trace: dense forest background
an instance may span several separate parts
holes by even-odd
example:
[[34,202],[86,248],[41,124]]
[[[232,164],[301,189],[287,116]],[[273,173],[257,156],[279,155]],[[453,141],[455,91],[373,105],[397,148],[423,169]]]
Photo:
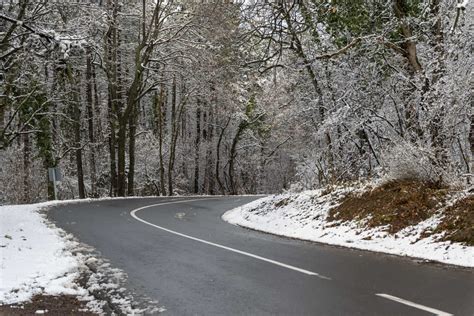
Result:
[[376,0],[372,1],[316,0],[290,1],[215,1],[87,0],[80,1],[2,0],[0,9],[0,202],[32,202],[54,198],[53,189],[48,179],[48,168],[59,166],[64,176],[59,186],[59,198],[143,195],[265,193],[321,187],[326,185],[379,177],[414,178],[443,185],[466,185],[473,181],[474,124],[472,112],[473,28],[472,6],[465,0]]

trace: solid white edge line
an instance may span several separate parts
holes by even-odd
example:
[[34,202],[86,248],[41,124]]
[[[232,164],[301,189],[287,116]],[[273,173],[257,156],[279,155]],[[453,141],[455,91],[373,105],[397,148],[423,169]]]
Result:
[[435,315],[442,316],[452,316],[453,314],[442,311],[422,305],[397,297],[387,294],[382,293],[378,293],[377,296],[385,298],[399,303],[413,307],[419,309],[432,313]]
[[149,205],[138,208],[130,211],[130,215],[135,219],[141,222],[164,231],[189,239],[213,246],[260,260],[305,274],[315,276],[322,279],[331,280],[330,278],[314,272],[293,266],[269,259],[260,256],[236,249],[215,243],[201,239],[181,233],[162,227],[146,221],[138,217],[136,213],[141,210],[153,207],[165,205],[182,203],[214,199],[218,198],[201,198],[199,199],[183,200],[177,201],[167,202]]

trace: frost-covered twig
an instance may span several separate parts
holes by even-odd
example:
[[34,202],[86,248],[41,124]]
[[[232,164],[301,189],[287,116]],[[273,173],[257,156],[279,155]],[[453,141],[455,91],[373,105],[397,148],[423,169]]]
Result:
[[18,20],[11,17],[9,17],[3,14],[0,14],[0,19],[2,19],[16,24],[41,37],[46,39],[50,42],[55,40],[55,38],[49,34],[36,30],[23,22],[23,21]]
[[461,12],[465,10],[469,1],[470,0],[463,0],[461,3],[461,0],[458,0],[457,2],[456,11],[456,15],[454,23],[451,29],[451,33],[454,33],[455,29],[456,30]]

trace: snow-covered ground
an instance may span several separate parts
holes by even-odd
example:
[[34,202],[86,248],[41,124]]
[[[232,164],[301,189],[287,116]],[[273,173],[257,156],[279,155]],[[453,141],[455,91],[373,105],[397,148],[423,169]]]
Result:
[[[67,203],[79,202],[76,200],[58,201],[26,205],[10,205],[0,206],[0,305],[20,303],[27,301],[37,294],[46,295],[72,295],[83,301],[89,310],[101,314],[112,308],[126,314],[140,314],[146,310],[131,306],[133,299],[122,286],[126,276],[123,271],[111,267],[110,263],[99,257],[94,253],[94,249],[78,242],[73,236],[66,233],[49,222],[41,211],[49,206]],[[154,312],[164,310],[155,303],[150,301],[148,305]],[[101,298],[95,297],[95,293],[100,293]],[[81,285],[77,284],[80,276],[82,281]],[[103,293],[107,293],[105,299]]]
[[434,216],[414,226],[408,227],[393,235],[388,234],[383,227],[372,229],[365,228],[363,223],[354,221],[341,223],[327,221],[329,210],[337,205],[337,200],[350,189],[341,189],[329,194],[323,195],[321,190],[303,192],[298,194],[285,194],[266,197],[227,212],[222,216],[224,220],[232,224],[278,235],[335,245],[412,257],[468,267],[474,267],[474,247],[465,246],[461,244],[448,242],[438,242],[440,235],[435,235],[425,238],[420,238],[420,234],[426,229],[435,226],[440,220],[439,216]]
[[54,295],[61,294],[79,295],[83,296],[87,294],[85,290],[78,287],[73,281],[79,276],[80,261],[67,250],[68,246],[66,241],[61,238],[59,232],[46,224],[43,218],[38,212],[41,204],[34,205],[0,206],[0,250],[1,254],[0,267],[0,302],[8,304],[24,301],[39,293]]

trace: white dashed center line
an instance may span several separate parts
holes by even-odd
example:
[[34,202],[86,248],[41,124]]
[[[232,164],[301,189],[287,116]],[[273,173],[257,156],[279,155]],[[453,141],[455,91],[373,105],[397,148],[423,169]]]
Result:
[[451,316],[454,315],[443,311],[442,311],[429,307],[409,301],[398,297],[393,296],[388,294],[378,293],[377,296],[385,298],[405,305],[429,312],[435,315],[444,316]]

